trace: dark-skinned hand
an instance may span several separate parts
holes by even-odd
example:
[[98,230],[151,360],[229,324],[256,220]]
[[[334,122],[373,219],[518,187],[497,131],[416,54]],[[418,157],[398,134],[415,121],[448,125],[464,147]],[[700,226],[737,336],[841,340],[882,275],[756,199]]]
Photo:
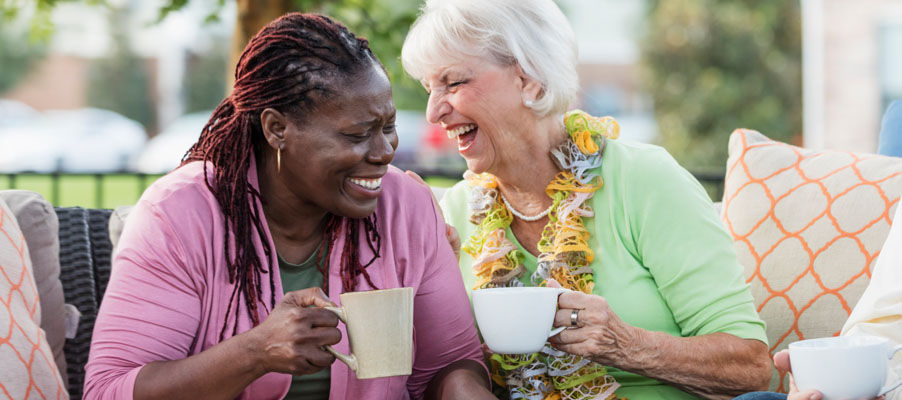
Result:
[[262,366],[266,372],[276,372],[297,375],[311,374],[329,366],[336,360],[332,354],[323,349],[323,346],[336,344],[341,340],[341,334],[337,327],[339,320],[336,314],[321,307],[336,306],[325,295],[321,289],[317,287],[287,293],[269,316],[258,326],[252,330],[256,347],[260,350]]

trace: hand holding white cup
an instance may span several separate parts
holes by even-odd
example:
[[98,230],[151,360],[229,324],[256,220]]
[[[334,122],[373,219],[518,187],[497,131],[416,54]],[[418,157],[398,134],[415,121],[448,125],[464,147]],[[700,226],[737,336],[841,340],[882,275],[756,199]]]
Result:
[[825,400],[872,399],[883,395],[901,385],[902,381],[886,384],[887,364],[894,354],[902,349],[902,345],[892,347],[887,339],[867,336],[852,336],[803,340],[789,345],[788,357],[780,356],[782,352],[775,355],[775,365],[782,370],[789,370],[791,361],[791,389],[788,400],[817,398],[818,393]]

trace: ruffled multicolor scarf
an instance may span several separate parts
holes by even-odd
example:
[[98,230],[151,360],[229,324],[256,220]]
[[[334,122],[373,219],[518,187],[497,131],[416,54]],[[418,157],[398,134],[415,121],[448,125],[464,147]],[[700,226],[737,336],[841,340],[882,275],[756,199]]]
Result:
[[[583,217],[593,217],[593,212],[587,202],[604,185],[596,169],[602,165],[602,154],[607,139],[616,139],[619,134],[619,124],[611,117],[595,118],[579,109],[565,114],[564,122],[569,138],[551,152],[556,165],[562,170],[545,189],[552,202],[552,209],[537,246],[540,253],[536,270],[530,278],[533,285],[546,287],[548,279],[554,279],[565,288],[592,294],[595,274],[590,266],[595,254],[587,243],[590,235],[583,222]],[[507,388],[511,399],[546,400],[571,399],[617,399],[615,392],[619,385],[603,366],[589,360],[557,350],[547,343],[541,351],[533,354],[513,355],[494,354],[490,356],[493,381]],[[478,280],[474,289],[523,286],[519,279],[526,271],[522,263],[523,255],[504,234],[514,218],[500,198],[497,179],[489,173],[475,174],[468,171],[463,175],[470,184],[470,221],[478,227],[462,248],[474,258],[473,270]]]

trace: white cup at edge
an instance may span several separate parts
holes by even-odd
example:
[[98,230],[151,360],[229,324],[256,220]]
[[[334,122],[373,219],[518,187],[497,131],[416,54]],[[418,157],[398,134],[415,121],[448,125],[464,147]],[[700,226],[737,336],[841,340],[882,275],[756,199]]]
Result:
[[902,345],[892,347],[888,339],[872,336],[843,336],[803,340],[789,344],[790,360],[795,381],[800,391],[815,389],[824,394],[824,400],[871,399],[896,388],[902,381],[884,386],[887,375],[888,362],[896,352],[902,350]]

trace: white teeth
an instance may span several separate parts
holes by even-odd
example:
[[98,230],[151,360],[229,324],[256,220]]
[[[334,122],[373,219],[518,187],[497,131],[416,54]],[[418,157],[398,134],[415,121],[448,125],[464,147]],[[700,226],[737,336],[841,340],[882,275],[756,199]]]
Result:
[[352,183],[365,188],[373,190],[381,187],[382,178],[370,179],[353,178],[349,178],[349,181]]
[[449,139],[455,139],[460,135],[468,132],[476,128],[476,124],[468,124],[456,128],[451,130],[447,130],[447,135]]

